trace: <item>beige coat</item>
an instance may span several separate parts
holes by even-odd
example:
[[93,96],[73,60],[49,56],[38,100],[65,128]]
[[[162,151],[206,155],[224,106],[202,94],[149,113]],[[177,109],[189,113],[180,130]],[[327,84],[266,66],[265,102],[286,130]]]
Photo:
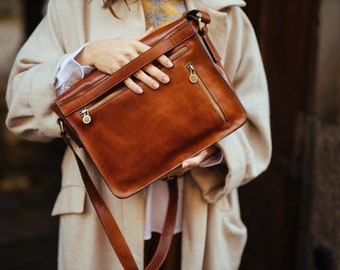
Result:
[[[223,153],[228,170],[221,170],[216,167],[195,169],[186,175],[183,230],[182,269],[188,270],[207,269],[237,269],[246,240],[246,229],[240,217],[237,188],[253,179],[266,169],[270,160],[271,148],[268,95],[265,75],[256,39],[251,25],[241,9],[245,3],[240,0],[187,0],[187,9],[204,9],[210,13],[212,20],[209,26],[209,33],[222,57],[222,62],[236,87],[237,93],[248,113],[249,119],[248,123],[240,129],[218,143]],[[57,116],[50,110],[55,98],[54,82],[59,65],[66,55],[90,40],[120,36],[141,34],[145,31],[143,10],[140,1],[129,1],[131,12],[121,1],[113,7],[121,19],[114,18],[109,11],[101,8],[102,1],[94,0],[87,6],[87,0],[50,0],[48,14],[18,54],[10,77],[6,99],[9,110],[6,123],[9,129],[18,136],[28,140],[47,141],[59,136],[59,129],[56,123]],[[62,187],[53,210],[53,215],[60,215],[59,269],[80,270],[93,270],[120,269],[121,267],[105,236],[92,207],[87,198],[77,166],[71,152],[67,149],[62,166]],[[114,198],[101,182],[95,172],[91,171],[93,178],[98,182],[127,241],[140,268],[143,264],[144,196],[144,191],[124,200]]]

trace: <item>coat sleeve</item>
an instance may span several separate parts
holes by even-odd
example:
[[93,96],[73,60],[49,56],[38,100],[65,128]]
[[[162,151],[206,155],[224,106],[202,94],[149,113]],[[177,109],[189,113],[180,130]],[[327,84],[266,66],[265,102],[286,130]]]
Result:
[[232,191],[240,186],[245,184],[256,177],[266,169],[270,160],[272,147],[271,144],[269,101],[268,91],[266,77],[259,48],[253,28],[249,20],[240,8],[235,7],[227,9],[227,29],[226,56],[223,64],[226,69],[228,74],[236,89],[236,93],[247,112],[248,120],[246,124],[235,132],[221,140],[217,144],[220,148],[223,154],[226,167],[217,166],[210,168],[197,168],[191,171],[192,177],[201,190],[205,200],[211,203],[215,202]]
[[46,15],[32,34],[19,51],[11,71],[8,83],[6,95],[6,101],[8,108],[8,112],[6,120],[6,124],[9,130],[17,136],[27,140],[38,141],[48,141],[59,135],[59,129],[57,125],[57,117],[52,108],[56,96],[54,86],[56,74],[61,63],[65,55],[61,39],[61,33],[57,32],[60,25],[60,20],[54,6],[54,1],[49,1],[48,11]]

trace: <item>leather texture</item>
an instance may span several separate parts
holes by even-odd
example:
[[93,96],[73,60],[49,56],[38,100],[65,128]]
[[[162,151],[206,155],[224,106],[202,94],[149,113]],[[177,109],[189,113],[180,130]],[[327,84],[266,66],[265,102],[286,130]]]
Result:
[[[153,47],[110,76],[96,70],[75,85],[65,93],[56,99],[55,111],[62,120],[67,132],[88,154],[115,196],[125,198],[132,195],[163,176],[179,165],[186,159],[208,147],[237,129],[246,121],[246,113],[235,94],[232,84],[220,66],[219,57],[207,34],[207,24],[211,20],[208,13],[193,10],[180,19],[154,32],[142,41]],[[156,91],[149,89],[142,82],[138,82],[144,90],[143,95],[138,95],[127,89],[121,82],[125,79],[164,53],[173,60],[174,67],[165,71],[171,79],[170,83],[163,85]],[[84,125],[82,113],[86,109],[92,121]],[[197,13],[202,15],[203,29],[199,30]],[[198,82],[191,82],[190,77],[193,73]]]

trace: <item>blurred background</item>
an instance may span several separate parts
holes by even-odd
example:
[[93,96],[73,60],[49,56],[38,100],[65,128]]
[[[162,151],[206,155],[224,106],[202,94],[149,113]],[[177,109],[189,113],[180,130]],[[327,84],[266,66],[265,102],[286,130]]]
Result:
[[[249,0],[245,11],[254,25],[258,38],[267,74],[271,101],[271,119],[273,142],[273,156],[269,169],[257,179],[240,189],[241,210],[243,219],[248,228],[248,239],[240,270],[340,270],[340,264],[340,50],[340,0],[287,0],[283,1],[263,0]],[[50,213],[60,185],[60,164],[64,148],[63,142],[58,140],[45,144],[26,142],[15,137],[7,131],[4,122],[7,110],[4,99],[9,71],[17,51],[42,18],[45,6],[45,0],[1,0],[0,7],[0,269],[7,270],[14,269],[57,270],[57,250],[58,218],[51,217]]]

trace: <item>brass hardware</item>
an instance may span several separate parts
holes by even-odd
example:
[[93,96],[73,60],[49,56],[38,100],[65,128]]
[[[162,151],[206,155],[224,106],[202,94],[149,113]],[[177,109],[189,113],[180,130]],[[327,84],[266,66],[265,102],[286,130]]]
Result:
[[212,106],[215,111],[218,115],[222,121],[223,123],[227,123],[227,120],[222,110],[219,106],[214,97],[210,92],[209,90],[202,80],[199,73],[197,71],[192,63],[187,64],[187,66],[190,73],[189,78],[190,82],[194,84],[197,84],[199,87],[203,92]]
[[61,119],[58,119],[57,121],[59,125],[61,131],[60,135],[63,136],[66,134],[66,133],[63,122]]
[[204,27],[205,27],[206,24],[202,22],[202,20],[203,16],[201,12],[199,12],[195,15],[198,17],[198,23],[199,29],[202,33]]
[[91,119],[92,120],[88,109],[85,109],[81,111],[80,114],[82,116],[82,120],[85,125],[86,123],[86,125],[91,123]]
[[190,72],[189,79],[190,82],[194,84],[195,83],[197,83],[198,79],[194,66],[193,66],[190,62],[187,66]]

